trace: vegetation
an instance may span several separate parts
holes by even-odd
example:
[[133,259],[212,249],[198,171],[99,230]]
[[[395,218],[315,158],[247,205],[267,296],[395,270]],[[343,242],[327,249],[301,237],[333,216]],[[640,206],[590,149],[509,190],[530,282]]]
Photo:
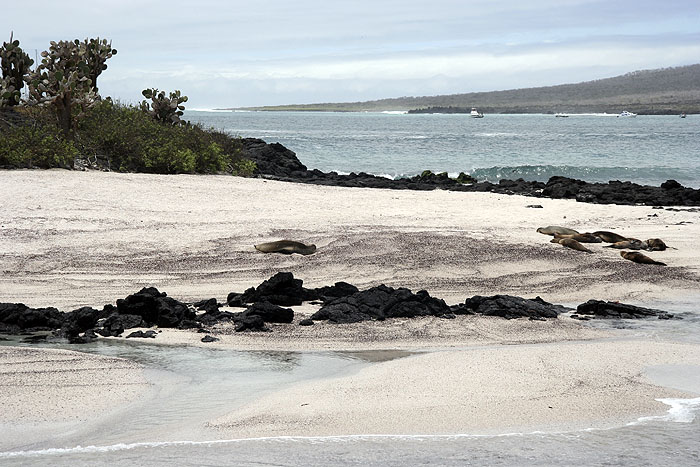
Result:
[[157,88],[143,90],[142,95],[151,101],[150,103],[145,100],[141,102],[141,109],[150,115],[155,119],[163,123],[176,125],[185,123],[181,118],[185,108],[182,104],[188,100],[188,96],[181,96],[180,91],[171,92],[167,98],[164,91],[158,92]]
[[574,84],[512,90],[422,97],[405,97],[363,102],[276,106],[246,108],[251,110],[328,111],[407,111],[420,109],[425,112],[445,113],[468,112],[473,106],[485,113],[551,113],[564,112],[575,113],[598,112],[618,113],[622,110],[643,114],[659,114],[700,113],[700,64],[687,66],[634,72],[621,76]]
[[35,62],[21,49],[19,40],[14,40],[11,33],[9,43],[3,42],[2,48],[0,48],[0,65],[2,72],[2,79],[0,82],[0,108],[4,106],[13,107],[20,103],[21,91],[24,85],[24,76],[29,72],[31,65]]
[[[52,42],[49,51],[42,52],[42,63],[30,72],[31,61],[12,38],[10,43],[4,43],[0,53],[3,74],[0,84],[0,167],[19,168],[74,167],[75,162],[112,170],[171,174],[182,173],[228,173],[250,177],[256,170],[256,163],[242,157],[243,146],[241,140],[220,132],[205,129],[181,120],[187,97],[176,91],[167,94],[156,89],[147,89],[142,94],[153,102],[144,101],[139,107],[114,103],[110,98],[102,99],[97,93],[96,80],[107,67],[106,61],[118,52],[106,40],[92,39]],[[29,97],[24,101],[20,100],[22,82],[28,83]]]

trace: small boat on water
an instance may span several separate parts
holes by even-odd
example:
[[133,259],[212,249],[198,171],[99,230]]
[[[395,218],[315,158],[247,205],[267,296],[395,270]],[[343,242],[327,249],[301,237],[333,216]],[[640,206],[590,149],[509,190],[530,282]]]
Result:
[[687,113],[683,112],[680,114],[680,118],[686,118],[686,114]]
[[479,112],[478,112],[476,108],[472,108],[470,114],[471,117],[474,118],[482,118],[484,117],[483,113]]
[[637,115],[637,114],[630,112],[626,111],[621,112],[618,116],[619,117],[636,117]]
[[556,112],[555,117],[562,118],[567,118],[570,116],[567,114],[561,113],[557,113]]

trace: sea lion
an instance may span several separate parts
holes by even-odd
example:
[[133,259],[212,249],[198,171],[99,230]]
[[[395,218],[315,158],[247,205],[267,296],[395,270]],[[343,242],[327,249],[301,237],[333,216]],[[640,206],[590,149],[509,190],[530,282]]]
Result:
[[570,238],[577,241],[581,243],[601,243],[603,239],[590,233],[568,234],[561,234],[555,233],[553,238]]
[[578,234],[579,232],[575,230],[564,227],[558,226],[549,226],[545,227],[539,227],[536,232],[548,235],[553,235],[556,233],[560,234],[569,235]]
[[630,240],[621,241],[613,243],[609,245],[604,246],[604,248],[627,249],[638,250],[647,248],[647,243],[636,239],[628,239]]
[[624,241],[629,239],[613,232],[603,231],[597,231],[592,234],[602,239],[602,241],[609,243],[614,243]]
[[661,239],[657,238],[651,238],[653,239],[649,239],[646,241],[648,248],[647,246],[648,251],[663,251],[667,249],[667,245]]
[[558,238],[560,239],[555,238],[549,242],[555,243],[559,243],[565,247],[589,253],[593,252],[587,248],[577,241],[571,238]]
[[646,264],[653,264],[657,265],[666,266],[666,264],[662,262],[657,261],[639,252],[633,252],[621,251],[620,254],[623,258],[637,263]]
[[303,255],[309,255],[316,252],[316,246],[313,244],[307,245],[300,242],[289,240],[281,240],[272,242],[262,243],[254,246],[256,250],[266,253],[275,253],[290,254],[297,253]]

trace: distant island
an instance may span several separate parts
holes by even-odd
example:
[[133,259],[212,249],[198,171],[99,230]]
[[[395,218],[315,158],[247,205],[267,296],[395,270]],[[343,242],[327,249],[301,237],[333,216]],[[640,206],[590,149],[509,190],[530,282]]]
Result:
[[618,113],[624,110],[640,114],[654,115],[693,114],[700,113],[700,64],[685,66],[632,72],[620,76],[573,84],[499,91],[416,97],[404,97],[360,102],[289,105],[220,109],[226,110],[281,111],[327,111],[344,112],[401,111],[415,113],[468,113],[473,106],[485,114],[540,113],[544,114],[565,113]]

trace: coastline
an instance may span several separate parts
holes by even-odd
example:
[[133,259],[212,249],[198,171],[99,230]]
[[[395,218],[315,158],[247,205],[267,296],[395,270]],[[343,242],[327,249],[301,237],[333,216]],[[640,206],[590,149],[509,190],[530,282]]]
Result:
[[[163,176],[51,170],[0,172],[0,192],[5,203],[0,206],[0,302],[23,302],[31,306],[56,306],[65,311],[85,305],[100,306],[152,285],[180,300],[192,301],[241,292],[280,271],[291,271],[311,288],[345,280],[362,288],[382,284],[426,290],[452,304],[474,295],[505,293],[574,306],[592,298],[638,303],[645,306],[693,295],[700,284],[700,251],[694,246],[700,235],[700,212],[655,210],[647,206],[590,205],[569,200],[537,199],[542,208],[529,208],[533,198],[485,193],[399,191],[319,186],[223,176]],[[690,396],[687,392],[660,387],[643,376],[645,366],[664,364],[700,365],[699,345],[663,342],[653,336],[636,336],[631,332],[594,329],[566,317],[544,322],[467,316],[449,320],[430,318],[338,325],[274,325],[271,333],[243,334],[219,328],[220,342],[206,345],[223,349],[304,352],[393,350],[422,352],[405,358],[376,363],[356,374],[299,384],[264,397],[236,411],[211,420],[210,425],[217,438],[291,435],[323,435],[360,433],[414,433],[498,432],[505,429],[563,429],[593,425],[618,426],[642,416],[663,414],[668,407],[654,399]],[[610,230],[644,239],[661,236],[674,249],[650,254],[670,265],[664,268],[632,263],[619,257],[619,251],[593,245],[594,254],[585,254],[553,244],[535,229],[547,225],[563,225],[582,230]],[[261,254],[251,245],[287,237],[317,244],[319,252],[308,257]],[[155,338],[155,343],[200,346],[201,333],[166,330]],[[299,310],[297,320],[313,310],[308,306]],[[62,389],[63,398],[74,394],[73,389]]]

